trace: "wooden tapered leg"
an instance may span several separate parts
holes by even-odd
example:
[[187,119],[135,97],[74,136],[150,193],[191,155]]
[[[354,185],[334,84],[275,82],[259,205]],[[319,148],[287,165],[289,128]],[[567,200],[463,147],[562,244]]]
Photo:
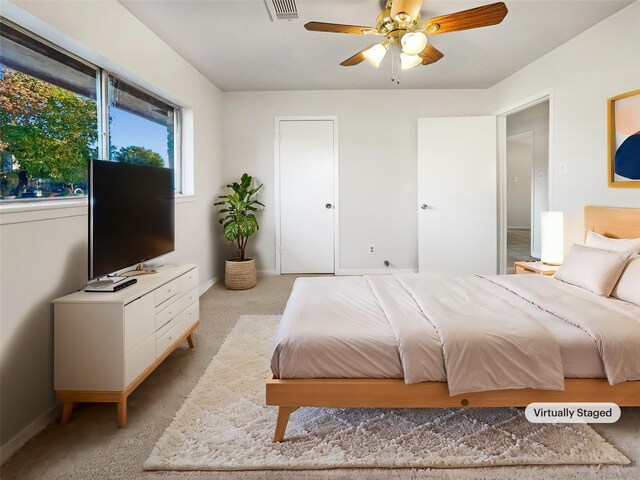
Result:
[[126,427],[127,423],[127,398],[125,397],[119,401],[117,405],[118,417],[118,428],[122,428]]
[[193,330],[187,337],[188,344],[190,349],[193,349],[195,344],[195,342]]
[[63,407],[63,411],[60,423],[63,427],[69,421],[75,404],[74,402],[65,402]]
[[275,443],[283,441],[290,414],[294,412],[299,407],[284,407],[280,406],[278,411],[278,415],[273,441]]

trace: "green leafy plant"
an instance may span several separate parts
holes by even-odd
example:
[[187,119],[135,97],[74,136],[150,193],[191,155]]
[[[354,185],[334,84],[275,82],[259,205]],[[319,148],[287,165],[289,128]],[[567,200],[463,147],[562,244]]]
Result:
[[159,167],[164,167],[165,165],[163,158],[157,153],[147,148],[139,146],[130,146],[126,147],[122,147],[114,153],[114,158],[117,162]]
[[238,261],[245,261],[245,251],[248,239],[252,235],[259,229],[258,221],[254,213],[258,211],[258,205],[264,207],[264,204],[253,198],[262,187],[262,184],[252,189],[253,178],[246,173],[241,176],[240,183],[235,182],[226,186],[234,192],[226,195],[222,195],[218,197],[221,201],[215,202],[214,206],[225,206],[218,211],[221,216],[219,222],[223,227],[223,233],[226,240],[231,242],[235,242],[238,253]]
[[70,91],[2,66],[0,74],[0,154],[2,173],[6,173],[5,166],[17,162],[21,175],[20,182],[24,188],[29,178],[48,178],[56,182],[62,182],[71,184],[86,181],[88,159],[97,157],[97,104],[93,99],[82,97]]

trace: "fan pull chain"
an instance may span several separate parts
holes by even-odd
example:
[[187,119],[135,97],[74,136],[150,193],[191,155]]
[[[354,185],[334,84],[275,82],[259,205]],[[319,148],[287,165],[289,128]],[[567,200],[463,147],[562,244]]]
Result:
[[400,64],[400,60],[399,49],[392,45],[391,71],[391,82],[393,83],[395,82],[398,86],[400,83],[400,73],[401,69],[399,68]]
[[395,64],[396,66],[395,57],[395,48],[391,47],[392,48],[391,57],[391,82],[393,83],[395,80]]

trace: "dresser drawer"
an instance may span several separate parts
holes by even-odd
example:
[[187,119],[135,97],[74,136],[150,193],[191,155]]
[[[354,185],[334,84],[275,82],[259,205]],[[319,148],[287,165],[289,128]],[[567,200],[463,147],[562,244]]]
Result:
[[183,315],[181,315],[180,324],[182,327],[182,331],[184,332],[195,323],[199,320],[199,301],[196,301],[187,309]]
[[156,338],[160,338],[162,336],[171,328],[178,323],[179,323],[182,318],[182,314],[178,314],[172,318],[166,323],[156,330]]
[[181,281],[179,277],[169,282],[156,289],[155,294],[155,306],[158,306],[165,302],[172,297],[180,293],[181,289]]
[[532,270],[528,269],[525,268],[520,266],[516,266],[515,269],[516,274],[535,274],[536,272]]
[[199,318],[199,301],[195,302],[176,317],[169,323],[156,333],[157,343],[156,351],[158,357],[165,353],[168,348],[180,338]]
[[180,277],[181,281],[181,288],[183,292],[188,292],[192,290],[197,287],[198,287],[199,283],[199,278],[198,269],[194,268]]
[[156,330],[160,329],[174,318],[178,314],[184,310],[195,301],[198,300],[198,293],[197,288],[195,288],[179,298],[162,310],[156,314]]
[[156,356],[158,357],[162,355],[169,347],[174,344],[183,332],[181,323],[182,315],[178,316],[173,323],[170,325],[168,329],[162,329],[162,331],[157,333],[156,348]]
[[150,293],[124,306],[124,341],[125,351],[126,353],[147,337],[155,332],[155,314],[154,295]]
[[156,342],[155,335],[153,334],[137,345],[130,351],[126,354],[125,365],[125,388],[143,372],[147,368],[156,360]]
[[157,313],[155,317],[155,327],[156,331],[160,329],[169,322],[185,308],[180,305],[182,299],[178,299],[178,300],[171,303],[165,308]]

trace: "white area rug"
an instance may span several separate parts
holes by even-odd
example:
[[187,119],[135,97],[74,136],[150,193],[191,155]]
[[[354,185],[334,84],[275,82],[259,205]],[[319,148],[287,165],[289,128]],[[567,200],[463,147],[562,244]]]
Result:
[[144,466],[145,470],[251,470],[274,469],[378,468],[426,467],[439,468],[491,466],[495,465],[628,464],[629,460],[587,425],[579,424],[556,425],[531,424],[525,419],[523,410],[513,408],[491,409],[449,409],[391,410],[302,408],[291,415],[284,442],[277,444],[271,442],[278,408],[265,406],[265,386],[272,343],[280,316],[242,316],[152,451]]

